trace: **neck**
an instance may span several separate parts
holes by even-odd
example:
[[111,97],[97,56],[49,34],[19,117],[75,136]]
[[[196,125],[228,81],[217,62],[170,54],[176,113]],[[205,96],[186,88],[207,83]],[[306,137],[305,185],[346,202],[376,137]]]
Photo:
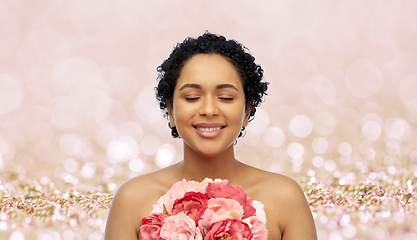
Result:
[[237,169],[241,163],[235,159],[234,154],[234,147],[232,144],[230,147],[220,154],[215,156],[203,156],[199,154],[189,147],[188,145],[184,144],[184,160],[177,165],[181,178],[185,178],[188,180],[202,181],[206,178],[217,179],[215,178],[228,179],[230,183],[236,175]]

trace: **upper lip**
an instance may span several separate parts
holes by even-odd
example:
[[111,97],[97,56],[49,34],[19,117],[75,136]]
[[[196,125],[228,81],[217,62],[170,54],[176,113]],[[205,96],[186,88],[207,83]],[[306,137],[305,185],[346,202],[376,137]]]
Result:
[[193,125],[194,127],[203,128],[208,128],[223,127],[225,126],[225,124],[217,123],[198,123]]

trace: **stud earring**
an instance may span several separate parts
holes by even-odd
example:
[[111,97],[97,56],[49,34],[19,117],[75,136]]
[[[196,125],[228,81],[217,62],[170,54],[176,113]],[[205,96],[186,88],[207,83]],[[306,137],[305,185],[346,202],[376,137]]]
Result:
[[246,131],[245,127],[242,127],[241,131],[238,136],[238,138],[242,138],[246,135]]

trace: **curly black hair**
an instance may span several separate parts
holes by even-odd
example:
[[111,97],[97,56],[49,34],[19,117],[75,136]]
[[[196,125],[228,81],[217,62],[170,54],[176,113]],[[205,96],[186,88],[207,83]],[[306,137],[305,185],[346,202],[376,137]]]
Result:
[[[263,78],[263,69],[253,61],[256,59],[251,55],[246,47],[234,40],[228,40],[223,36],[210,33],[207,31],[197,38],[188,37],[182,43],[178,43],[170,55],[157,69],[158,75],[157,79],[159,82],[157,87],[155,87],[157,102],[158,100],[160,108],[164,113],[164,117],[169,118],[167,107],[168,105],[172,106],[175,86],[181,69],[187,61],[194,55],[203,53],[208,54],[218,54],[224,57],[234,65],[238,71],[241,77],[243,85],[246,103],[246,108],[252,107],[249,118],[249,121],[253,120],[256,111],[256,107],[260,105],[268,87],[269,82],[261,82]],[[168,125],[171,129],[171,134],[174,138],[179,137],[177,129]],[[238,137],[243,136],[242,131],[245,129],[243,128]]]

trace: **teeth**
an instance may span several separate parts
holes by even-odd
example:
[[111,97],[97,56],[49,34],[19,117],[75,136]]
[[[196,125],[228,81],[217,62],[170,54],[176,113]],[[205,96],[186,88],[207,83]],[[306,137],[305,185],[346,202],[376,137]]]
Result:
[[221,128],[222,127],[208,128],[203,128],[197,127],[197,130],[202,131],[208,132],[220,130]]

